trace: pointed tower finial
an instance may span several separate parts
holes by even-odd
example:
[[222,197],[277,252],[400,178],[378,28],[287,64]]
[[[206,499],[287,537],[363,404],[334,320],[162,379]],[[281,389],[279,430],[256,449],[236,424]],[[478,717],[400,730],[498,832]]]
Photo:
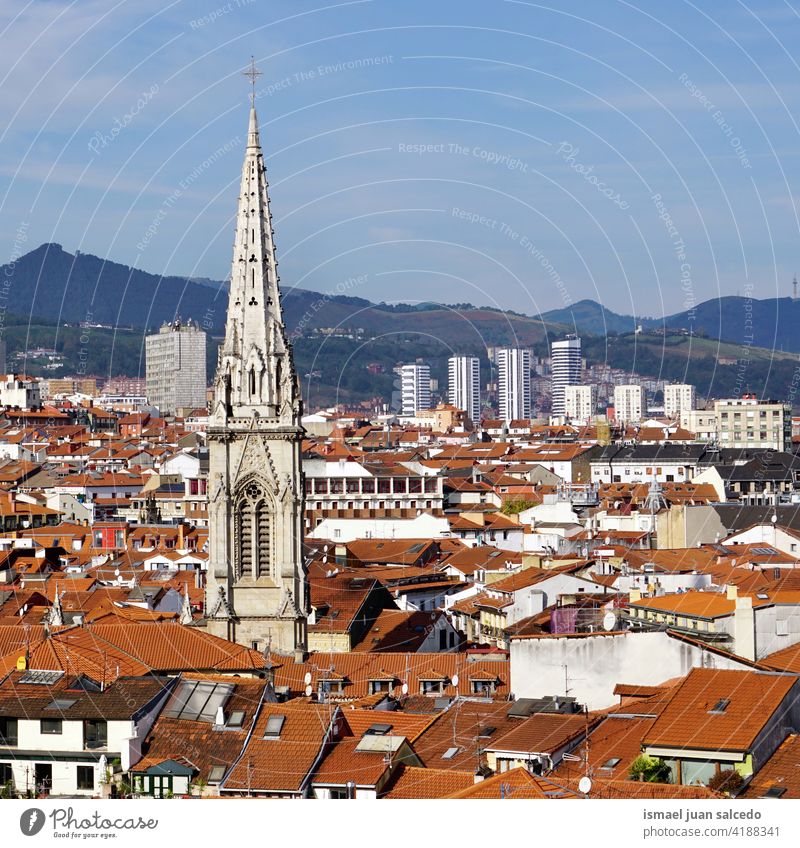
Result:
[[264,73],[257,69],[254,58],[251,54],[251,60],[250,65],[242,74],[250,79],[252,88],[251,95],[251,106],[254,107],[255,103],[255,90],[256,80]]

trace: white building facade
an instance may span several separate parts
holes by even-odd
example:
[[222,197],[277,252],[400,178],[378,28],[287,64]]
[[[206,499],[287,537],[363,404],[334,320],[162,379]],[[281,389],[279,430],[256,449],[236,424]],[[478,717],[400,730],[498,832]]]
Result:
[[449,397],[449,402],[454,406],[465,411],[473,423],[479,423],[481,406],[480,401],[480,362],[477,356],[455,356],[448,359]]
[[177,410],[201,407],[206,408],[206,334],[191,321],[184,325],[179,320],[161,327],[158,333],[146,338],[146,389],[148,401],[159,409],[162,414],[175,414]]
[[505,421],[529,418],[531,414],[531,354],[529,350],[514,348],[504,348],[497,351],[496,358],[498,373],[498,395],[499,417]]
[[413,415],[419,410],[426,410],[431,408],[431,384],[430,367],[425,363],[402,364],[400,371],[401,383],[402,415]]
[[629,384],[627,385],[619,385],[614,387],[614,403],[616,420],[622,422],[638,422],[643,420],[647,410],[645,388],[639,385]]
[[572,385],[564,387],[564,414],[571,420],[589,421],[594,416],[597,405],[597,387],[593,385]]
[[580,337],[569,337],[563,340],[553,342],[551,348],[552,394],[552,415],[566,415],[565,404],[565,387],[580,384],[582,360]]
[[671,385],[665,385],[664,390],[664,415],[669,418],[680,419],[682,414],[695,410],[696,406],[696,390],[695,386],[688,384],[675,384]]

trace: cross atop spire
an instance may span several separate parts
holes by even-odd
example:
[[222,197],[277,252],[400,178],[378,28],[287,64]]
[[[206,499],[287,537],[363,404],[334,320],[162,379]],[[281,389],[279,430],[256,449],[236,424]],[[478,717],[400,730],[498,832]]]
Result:
[[252,91],[250,96],[251,100],[251,105],[254,106],[255,102],[255,87],[257,79],[264,74],[256,66],[254,58],[251,54],[251,60],[250,65],[242,74],[250,79],[252,88]]

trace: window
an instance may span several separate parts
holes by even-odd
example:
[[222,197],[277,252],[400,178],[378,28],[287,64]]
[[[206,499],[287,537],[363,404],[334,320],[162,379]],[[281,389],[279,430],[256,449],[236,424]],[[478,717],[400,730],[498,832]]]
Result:
[[107,746],[107,722],[104,720],[86,720],[84,723],[84,747],[89,748],[100,748]]
[[18,744],[18,723],[16,718],[0,718],[0,745],[15,746]]
[[472,680],[471,685],[472,693],[478,695],[491,695],[495,690],[495,682],[488,680]]
[[362,493],[367,494],[371,494],[375,493],[375,480],[371,478],[370,479],[362,478],[361,483],[361,489]]
[[286,716],[282,714],[277,714],[269,716],[264,734],[264,738],[279,738],[286,718]]
[[730,699],[726,698],[722,698],[724,699],[719,699],[711,710],[708,711],[711,713],[724,713],[727,709],[730,703]]
[[382,693],[390,693],[392,686],[392,681],[388,680],[369,680],[369,691],[371,695]]
[[459,752],[459,747],[449,747],[442,755],[442,759],[447,760],[451,759],[456,756]]
[[444,680],[420,680],[422,694],[441,694],[444,690]]
[[610,758],[601,765],[601,769],[607,769],[609,770],[614,768],[620,763],[621,759],[619,758]]
[[342,694],[344,687],[344,681],[340,679],[329,679],[318,681],[318,692],[323,695],[328,694]]
[[231,711],[231,713],[226,724],[227,727],[234,728],[241,728],[243,725],[245,715],[244,711],[238,710]]
[[54,735],[58,735],[62,734],[62,719],[42,719],[40,722],[40,732],[43,734]]
[[82,790],[93,790],[95,786],[94,773],[94,766],[77,766],[77,789]]
[[215,765],[211,767],[209,775],[209,783],[219,783],[222,779],[224,775],[225,771],[225,765]]

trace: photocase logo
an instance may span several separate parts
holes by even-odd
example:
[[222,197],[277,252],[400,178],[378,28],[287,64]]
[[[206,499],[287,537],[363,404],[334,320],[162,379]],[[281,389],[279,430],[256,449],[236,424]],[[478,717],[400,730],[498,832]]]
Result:
[[45,813],[40,808],[29,808],[23,812],[20,818],[20,828],[23,834],[27,836],[33,836],[39,833],[43,828],[45,821]]

